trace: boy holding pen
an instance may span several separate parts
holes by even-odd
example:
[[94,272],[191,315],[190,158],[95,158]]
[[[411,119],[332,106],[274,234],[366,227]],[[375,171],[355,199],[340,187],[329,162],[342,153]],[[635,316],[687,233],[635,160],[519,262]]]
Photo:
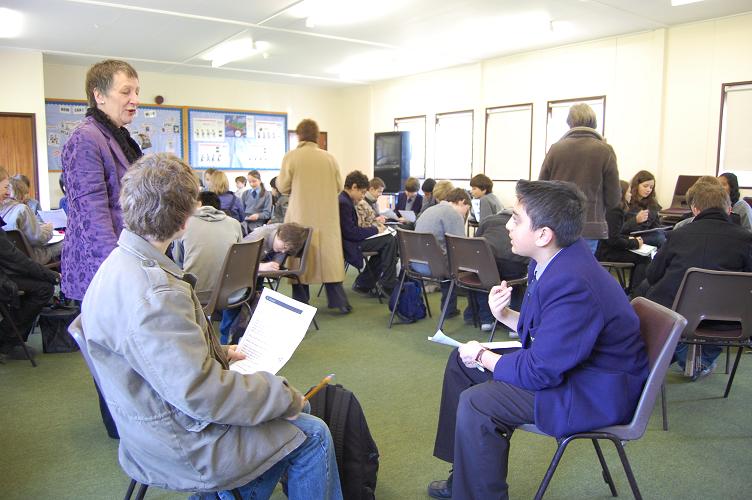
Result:
[[[533,422],[542,430],[556,437],[628,421],[632,415],[648,373],[648,360],[639,330],[639,321],[618,283],[598,263],[581,237],[586,205],[584,195],[574,184],[560,181],[520,181],[517,185],[517,198],[512,217],[507,224],[514,254],[530,257],[528,288],[519,314],[509,308],[512,289],[503,282],[489,293],[489,306],[495,318],[519,333],[522,349],[502,355],[489,351],[473,340],[462,345],[450,355],[445,371],[434,455],[453,464],[453,472],[447,480],[431,482],[427,490],[431,497],[461,499],[509,498],[506,479],[510,437],[515,427]],[[483,372],[476,369],[477,364],[485,368]]]

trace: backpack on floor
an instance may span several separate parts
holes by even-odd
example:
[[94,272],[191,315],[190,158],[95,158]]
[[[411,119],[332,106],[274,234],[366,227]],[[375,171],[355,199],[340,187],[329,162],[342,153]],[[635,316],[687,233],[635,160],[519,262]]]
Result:
[[327,423],[333,438],[343,496],[345,500],[374,500],[379,462],[379,452],[370,432],[361,406],[352,392],[338,384],[326,386],[310,399],[311,413]]
[[[413,280],[405,280],[402,291],[399,295],[399,302],[397,306],[396,314],[401,321],[405,323],[411,323],[426,317],[426,307],[423,299],[421,287],[419,283]],[[390,312],[394,310],[398,292],[400,287],[395,287],[390,298],[389,305]]]
[[78,346],[75,341],[68,332],[68,327],[79,314],[81,310],[76,306],[56,306],[43,308],[39,317],[39,325],[42,336],[43,353],[62,353],[71,352],[79,350]]

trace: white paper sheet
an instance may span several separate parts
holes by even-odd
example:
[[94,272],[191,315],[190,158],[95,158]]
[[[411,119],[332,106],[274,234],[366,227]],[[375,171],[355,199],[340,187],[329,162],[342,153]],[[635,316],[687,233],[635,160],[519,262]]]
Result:
[[428,340],[441,344],[446,345],[452,347],[460,347],[461,343],[444,334],[441,330],[437,330],[433,337],[428,337]]
[[399,210],[400,214],[407,222],[414,223],[416,220],[416,216],[414,211],[408,210]]
[[63,209],[56,209],[47,211],[43,210],[39,210],[38,213],[43,222],[52,224],[54,229],[65,228],[67,227],[67,215]]
[[246,359],[234,363],[230,366],[231,370],[244,374],[263,371],[275,374],[286,364],[304,337],[317,309],[265,287],[255,311],[237,348],[246,355]]

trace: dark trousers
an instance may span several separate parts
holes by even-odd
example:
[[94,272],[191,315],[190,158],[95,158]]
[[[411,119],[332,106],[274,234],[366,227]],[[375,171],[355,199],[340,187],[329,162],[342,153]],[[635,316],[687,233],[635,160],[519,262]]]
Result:
[[364,252],[378,252],[378,254],[368,259],[367,267],[365,271],[361,273],[356,280],[354,285],[360,288],[366,289],[370,289],[374,287],[377,281],[387,290],[393,289],[396,284],[397,243],[395,238],[389,235],[386,235],[375,238],[367,239],[360,242],[360,249]]
[[491,373],[465,367],[455,349],[450,356],[445,370],[434,454],[438,458],[454,464],[452,494],[453,499],[475,499],[508,498],[508,486],[506,480],[508,466],[509,440],[514,429],[521,424],[534,422],[534,393],[503,382],[493,381]]
[[[19,303],[19,307],[10,307],[10,314],[15,325],[24,340],[28,338],[33,322],[43,307],[47,305],[50,301],[54,292],[54,286],[49,282],[18,276],[12,276],[11,278],[19,290],[23,291],[24,295],[18,297]],[[18,340],[13,333],[9,325],[3,321],[0,324],[0,343],[4,346],[10,346],[18,344]]]
[[[336,308],[345,307],[349,305],[342,283],[343,282],[333,282],[329,283],[324,283],[327,299],[328,308]],[[310,300],[310,289],[308,284],[292,284],[292,298],[301,302],[308,304]]]

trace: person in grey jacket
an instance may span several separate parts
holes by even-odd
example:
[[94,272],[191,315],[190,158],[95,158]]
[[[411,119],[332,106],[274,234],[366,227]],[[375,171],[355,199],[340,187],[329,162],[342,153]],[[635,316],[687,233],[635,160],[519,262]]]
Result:
[[323,420],[301,412],[305,399],[281,377],[265,372],[241,374],[228,369],[231,362],[244,357],[231,346],[220,346],[192,288],[192,279],[163,254],[171,241],[180,235],[195,208],[199,185],[189,166],[171,154],[150,154],[135,162],[123,179],[120,200],[125,226],[114,250],[101,265],[84,296],[82,313],[72,324],[71,331],[85,332],[86,342],[104,397],[120,432],[119,461],[125,472],[136,481],[172,490],[206,492],[221,490],[220,497],[232,498],[227,490],[240,487],[243,498],[268,498],[282,475],[287,474],[289,498],[303,499],[342,499],[331,436]]
[[606,219],[606,210],[619,205],[621,197],[616,156],[613,149],[596,130],[597,123],[595,113],[587,104],[579,103],[570,108],[567,123],[571,128],[559,141],[551,146],[543,162],[538,180],[560,180],[572,182],[583,191],[587,199],[585,224],[582,235],[594,254],[599,240],[608,238],[608,227]]

